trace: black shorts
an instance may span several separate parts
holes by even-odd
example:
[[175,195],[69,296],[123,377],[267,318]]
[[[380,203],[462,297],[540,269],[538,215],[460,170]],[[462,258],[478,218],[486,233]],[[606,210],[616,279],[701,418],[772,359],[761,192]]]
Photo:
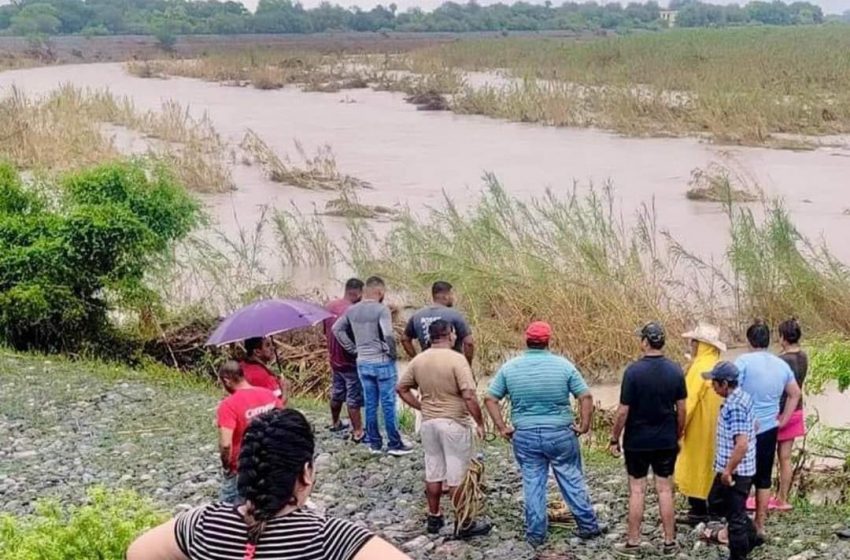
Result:
[[756,436],[756,473],[753,479],[753,485],[757,490],[762,489],[770,489],[772,486],[772,476],[777,445],[778,428],[774,428]]
[[669,450],[653,450],[649,451],[637,450],[624,450],[625,463],[628,475],[634,478],[639,479],[646,477],[651,466],[653,472],[656,477],[667,478],[673,475],[677,456],[678,454],[678,449],[673,449]]

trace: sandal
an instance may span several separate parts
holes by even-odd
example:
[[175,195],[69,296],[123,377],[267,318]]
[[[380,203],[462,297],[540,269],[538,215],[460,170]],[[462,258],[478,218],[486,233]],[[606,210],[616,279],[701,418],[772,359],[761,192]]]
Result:
[[678,542],[667,542],[663,543],[662,550],[661,552],[662,556],[672,556],[676,555],[679,550]]

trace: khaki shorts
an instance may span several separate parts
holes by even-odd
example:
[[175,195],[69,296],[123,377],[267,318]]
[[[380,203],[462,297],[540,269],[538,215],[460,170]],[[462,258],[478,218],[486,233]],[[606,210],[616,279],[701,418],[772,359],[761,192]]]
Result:
[[439,418],[426,421],[422,423],[420,435],[424,452],[425,474],[426,482],[432,483],[445,481],[450,488],[459,486],[465,475],[474,452],[472,428],[468,425],[455,420]]

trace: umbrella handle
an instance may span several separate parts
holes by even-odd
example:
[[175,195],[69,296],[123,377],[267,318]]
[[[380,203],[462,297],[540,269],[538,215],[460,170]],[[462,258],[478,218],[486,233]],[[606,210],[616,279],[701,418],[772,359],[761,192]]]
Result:
[[274,336],[271,336],[270,338],[272,342],[273,347],[275,356],[275,358],[279,371],[280,376],[282,377],[283,375],[282,365],[281,360],[275,343],[274,345]]

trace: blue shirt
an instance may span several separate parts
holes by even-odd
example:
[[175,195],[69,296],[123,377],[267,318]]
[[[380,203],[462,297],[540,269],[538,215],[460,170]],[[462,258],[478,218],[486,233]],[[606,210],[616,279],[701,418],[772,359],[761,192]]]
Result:
[[735,435],[746,435],[748,439],[748,446],[746,454],[733,473],[742,476],[753,476],[756,471],[756,445],[754,407],[751,397],[739,387],[727,397],[720,410],[716,432],[716,449],[714,466],[715,472],[723,472],[731,457],[735,444]]
[[765,350],[748,353],[740,356],[735,362],[739,372],[739,387],[749,394],[752,399],[757,426],[757,433],[759,434],[778,427],[779,405],[786,386],[790,382],[795,380],[793,372],[788,364],[783,360],[769,352]]
[[567,427],[573,423],[574,417],[570,402],[570,395],[577,397],[588,392],[588,386],[576,368],[570,361],[547,350],[529,349],[519,356],[508,361],[500,368],[490,385],[488,393],[493,397],[499,400],[509,395],[511,402],[511,422],[516,429],[525,429],[539,427]]

